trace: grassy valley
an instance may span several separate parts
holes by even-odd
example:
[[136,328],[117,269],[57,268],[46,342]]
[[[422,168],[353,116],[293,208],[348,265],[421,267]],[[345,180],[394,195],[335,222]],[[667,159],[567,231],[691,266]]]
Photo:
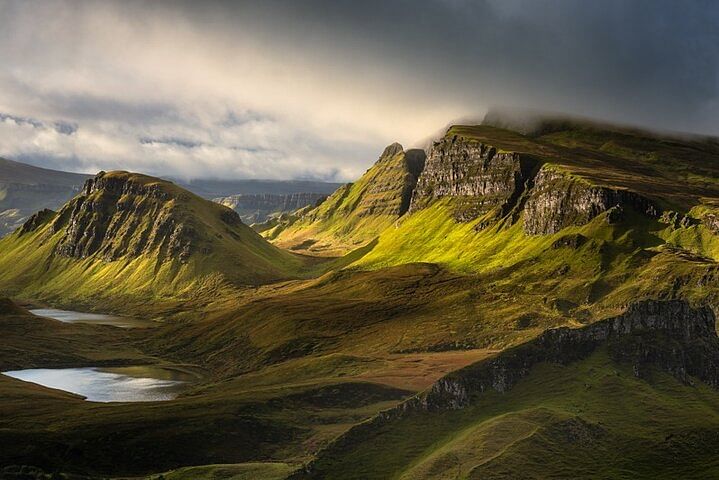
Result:
[[0,453],[2,465],[32,465],[45,471],[91,476],[161,475],[165,478],[676,478],[710,478],[716,474],[717,382],[712,373],[719,350],[711,307],[718,301],[719,151],[715,139],[672,137],[598,124],[553,121],[523,133],[486,125],[453,126],[424,153],[392,144],[359,181],[341,187],[323,202],[282,216],[254,232],[229,208],[209,202],[168,181],[126,172],[100,173],[58,212],[42,211],[0,242],[0,293],[17,299],[102,311],[117,311],[164,320],[146,330],[61,323],[32,315],[11,301],[2,302],[0,364],[7,369],[108,365],[164,365],[196,371],[199,380],[176,399],[162,402],[100,404],[0,375],[0,442],[14,446]]

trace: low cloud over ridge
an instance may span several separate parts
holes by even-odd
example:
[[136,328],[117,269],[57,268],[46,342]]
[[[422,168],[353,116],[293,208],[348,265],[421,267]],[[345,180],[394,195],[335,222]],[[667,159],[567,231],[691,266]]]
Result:
[[117,168],[188,178],[307,178],[343,181],[355,179],[368,167],[386,144],[396,140],[409,148],[454,118],[480,117],[490,105],[543,109],[659,128],[710,134],[719,134],[719,31],[719,9],[714,2],[620,1],[593,2],[500,0],[343,1],[189,2],[131,2],[21,1],[0,1],[0,17],[5,20],[0,35],[0,155],[54,168],[88,172]]

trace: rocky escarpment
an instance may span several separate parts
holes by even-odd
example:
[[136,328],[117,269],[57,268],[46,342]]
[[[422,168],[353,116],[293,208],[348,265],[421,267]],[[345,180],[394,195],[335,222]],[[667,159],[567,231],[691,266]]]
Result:
[[414,400],[412,408],[435,409],[461,408],[470,404],[476,396],[491,390],[502,393],[508,391],[538,363],[547,362],[566,364],[586,358],[601,345],[607,345],[611,356],[617,361],[631,365],[636,377],[645,378],[654,367],[663,370],[687,384],[692,376],[719,389],[719,341],[715,328],[716,318],[710,307],[693,308],[685,301],[644,301],[630,306],[624,314],[578,329],[564,327],[547,331],[531,342],[505,352],[494,359],[476,364],[451,374],[437,382],[428,392]]
[[530,156],[513,152],[503,152],[493,146],[455,135],[434,143],[427,156],[426,166],[420,177],[412,197],[410,210],[414,211],[427,207],[433,200],[445,197],[453,197],[458,200],[455,205],[455,218],[460,221],[471,221],[485,214],[495,208],[499,209],[498,216],[504,216],[516,205],[523,192],[530,187],[538,162]]
[[555,233],[569,226],[585,224],[604,212],[614,209],[610,220],[620,220],[624,210],[628,207],[652,217],[658,216],[658,208],[649,200],[636,193],[631,191],[591,185],[585,181],[545,165],[536,176],[532,190],[524,207],[523,226],[526,233],[532,235]]
[[358,216],[384,215],[401,216],[409,209],[412,193],[425,166],[426,155],[423,150],[411,149],[405,152],[402,146],[398,142],[387,146],[373,167],[374,171],[361,200],[356,204],[356,211]]
[[427,391],[375,416],[372,420],[359,424],[340,437],[293,478],[313,478],[315,465],[325,457],[331,458],[334,451],[340,452],[361,442],[397,419],[415,413],[461,409],[473,404],[482,394],[492,391],[502,393],[508,392],[538,364],[548,362],[566,365],[588,357],[600,347],[606,347],[611,357],[617,362],[630,365],[634,375],[639,378],[648,378],[654,369],[661,370],[688,384],[694,377],[715,388],[719,388],[719,341],[715,328],[715,316],[709,307],[694,308],[682,301],[643,301],[629,307],[624,314],[579,329],[559,328],[547,331],[534,340],[501,353],[495,357],[461,369],[442,378]]
[[377,161],[363,176],[359,181],[342,186],[317,208],[309,211],[305,214],[310,221],[329,219],[339,216],[345,219],[350,216],[364,217],[377,216],[399,217],[409,210],[411,197],[421,173],[424,169],[426,156],[423,150],[416,149],[404,150],[401,144],[393,143],[385,148]]
[[272,239],[275,244],[288,249],[307,252],[316,255],[343,255],[372,241],[408,211],[412,194],[425,164],[426,156],[424,150],[414,149],[406,150],[398,143],[393,143],[384,149],[378,160],[355,182],[343,186],[314,208],[304,208],[290,216],[274,221],[274,225],[258,227],[266,238]]
[[249,223],[255,223],[267,221],[270,215],[278,213],[293,212],[304,207],[317,204],[327,197],[325,194],[317,193],[295,193],[286,195],[272,194],[241,194],[224,197],[215,198],[214,201],[230,208],[236,211],[244,222]]
[[410,211],[416,211],[427,207],[438,199],[449,197],[454,218],[461,222],[468,222],[494,212],[476,227],[482,228],[499,219],[507,218],[512,225],[522,218],[524,231],[530,235],[554,234],[566,227],[584,225],[607,211],[609,222],[620,222],[629,209],[654,218],[661,213],[655,203],[646,197],[629,189],[598,184],[555,164],[560,159],[567,156],[568,152],[514,133],[494,129],[484,130],[479,127],[473,137],[471,128],[464,128],[471,134],[457,134],[453,128],[439,141],[434,143],[428,154],[426,164],[412,196]]
[[[201,242],[200,235],[192,217],[188,215],[186,206],[191,194],[175,188],[172,184],[140,175],[117,172],[107,174],[102,172],[85,183],[83,190],[60,211],[51,224],[51,233],[63,233],[55,249],[58,255],[75,258],[84,258],[95,255],[108,262],[125,256],[136,257],[142,254],[153,254],[161,261],[168,259],[176,259],[184,262],[195,252],[209,253],[208,247]],[[241,223],[237,214],[229,210],[223,210],[220,215],[222,221],[228,225]]]
[[21,226],[19,230],[19,234],[22,235],[32,232],[36,230],[56,216],[56,212],[48,209],[44,209],[34,214]]

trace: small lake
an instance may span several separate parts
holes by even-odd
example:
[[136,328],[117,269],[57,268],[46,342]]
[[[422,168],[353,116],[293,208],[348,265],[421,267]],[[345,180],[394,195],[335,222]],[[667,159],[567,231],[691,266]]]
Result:
[[96,368],[29,369],[3,372],[7,376],[84,396],[88,401],[101,402],[138,402],[171,400],[192,385],[198,378],[191,374],[173,369],[154,366],[133,366],[131,367]]
[[154,326],[154,323],[150,320],[144,320],[126,317],[111,315],[92,313],[87,313],[57,309],[42,308],[44,309],[30,309],[29,311],[34,314],[40,316],[54,319],[66,323],[80,323],[106,325],[110,325],[125,328],[138,328]]

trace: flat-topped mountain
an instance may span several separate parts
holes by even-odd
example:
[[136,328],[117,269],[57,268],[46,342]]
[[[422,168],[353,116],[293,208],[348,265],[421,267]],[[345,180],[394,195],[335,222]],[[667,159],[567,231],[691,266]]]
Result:
[[163,292],[170,296],[182,295],[209,282],[229,282],[235,284],[256,284],[287,277],[300,264],[297,259],[269,244],[241,221],[237,213],[228,208],[203,199],[167,181],[139,174],[119,172],[102,172],[86,181],[80,193],[58,211],[43,210],[32,216],[20,230],[0,241],[2,272],[0,279],[3,289],[43,297],[59,296],[79,300],[87,295],[108,295],[112,292],[135,295]]

